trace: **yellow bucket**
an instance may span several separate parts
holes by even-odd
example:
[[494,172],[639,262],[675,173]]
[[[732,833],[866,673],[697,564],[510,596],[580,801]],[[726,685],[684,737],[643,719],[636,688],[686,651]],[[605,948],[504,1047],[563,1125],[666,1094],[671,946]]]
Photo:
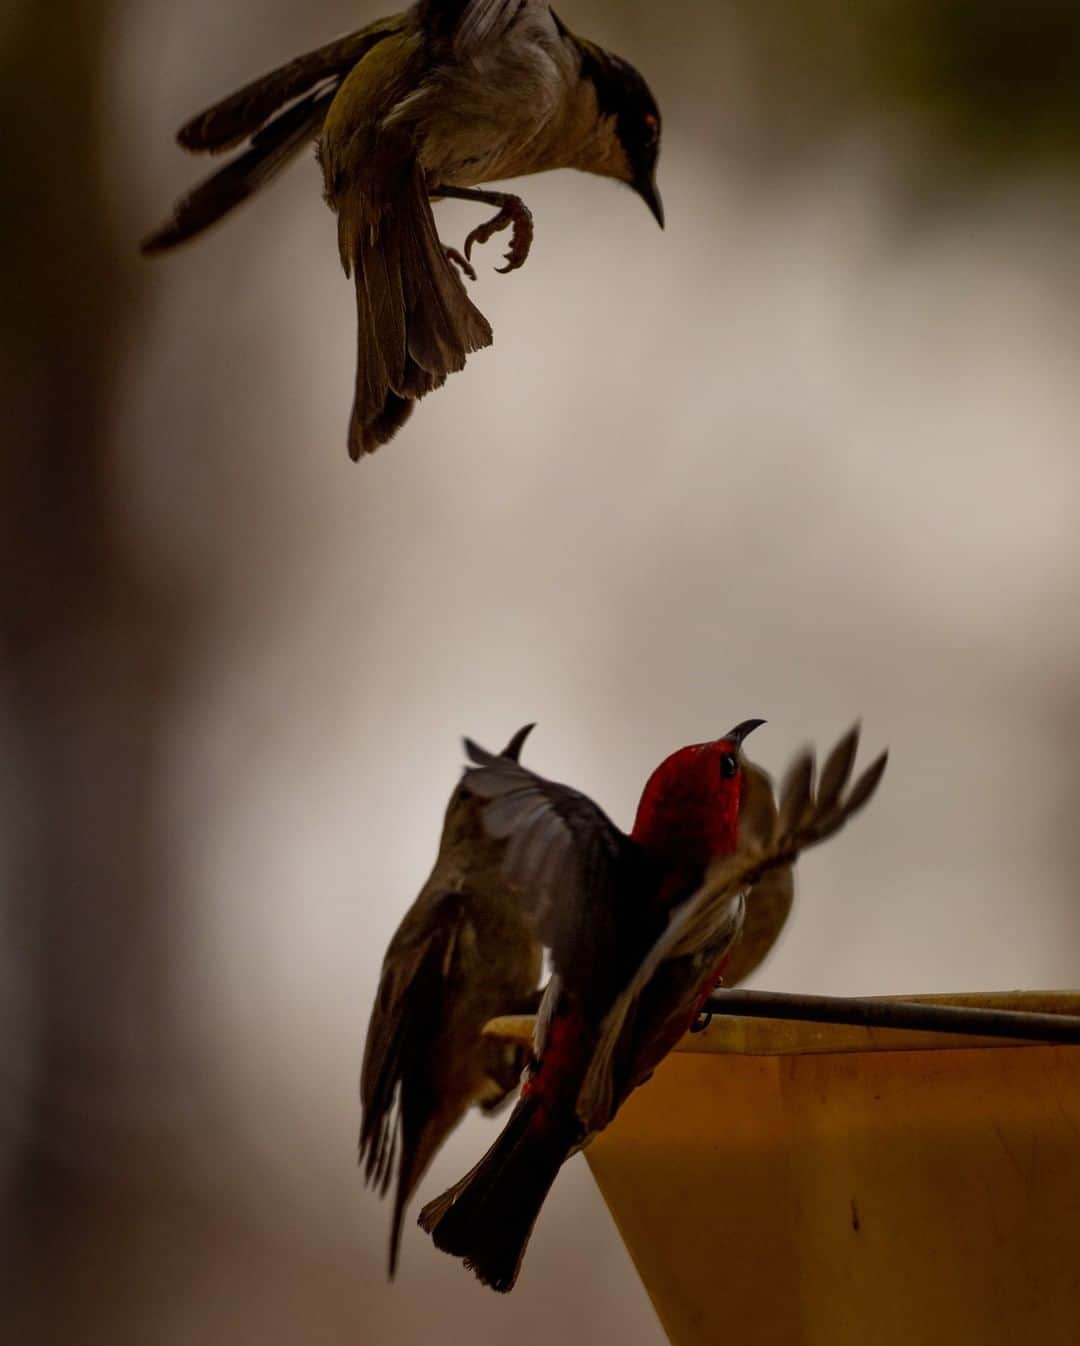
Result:
[[[1080,1343],[1080,1046],[1043,1046],[764,1020],[715,1020],[708,1031],[686,1040],[586,1151],[588,1161],[673,1346],[1074,1346]],[[1080,995],[1019,994],[925,997],[939,1003],[1078,1013]]]

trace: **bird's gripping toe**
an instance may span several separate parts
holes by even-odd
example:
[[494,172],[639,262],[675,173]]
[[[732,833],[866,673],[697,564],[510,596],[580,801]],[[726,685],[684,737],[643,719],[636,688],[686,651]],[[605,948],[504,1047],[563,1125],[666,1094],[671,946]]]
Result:
[[534,235],[533,217],[530,210],[520,198],[507,196],[497,214],[471,231],[465,242],[465,257],[470,260],[472,247],[488,242],[493,235],[508,228],[512,229],[510,245],[505,255],[506,265],[495,269],[501,274],[506,274],[523,266],[529,255]]
[[469,260],[456,248],[444,246],[444,251],[448,260],[456,266],[466,278],[474,282],[477,280],[477,272]]
[[[440,186],[433,190],[433,195],[497,206],[497,214],[469,232],[464,245],[464,261],[471,269],[471,255],[473,247],[487,243],[496,233],[512,229],[510,244],[505,256],[506,265],[495,269],[503,275],[523,266],[530,253],[534,235],[533,216],[526,204],[518,197],[511,194],[484,190]],[[461,267],[461,256],[448,249],[448,255]]]

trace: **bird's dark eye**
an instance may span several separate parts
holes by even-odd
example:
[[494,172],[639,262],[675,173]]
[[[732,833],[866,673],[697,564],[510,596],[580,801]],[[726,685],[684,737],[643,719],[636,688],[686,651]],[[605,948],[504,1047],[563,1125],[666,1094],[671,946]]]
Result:
[[724,778],[729,779],[734,777],[738,770],[738,762],[735,755],[728,753],[722,756],[721,761],[721,773]]

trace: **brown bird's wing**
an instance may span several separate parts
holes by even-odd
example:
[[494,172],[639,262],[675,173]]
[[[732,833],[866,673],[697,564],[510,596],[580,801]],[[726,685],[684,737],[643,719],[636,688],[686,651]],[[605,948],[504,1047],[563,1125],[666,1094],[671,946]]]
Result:
[[236,146],[253,134],[272,116],[292,101],[314,90],[319,97],[337,87],[365,54],[385,38],[401,31],[405,25],[404,15],[378,21],[358,31],[339,38],[252,81],[233,94],[190,119],[178,132],[179,143],[188,151],[217,153]]
[[598,1045],[579,1095],[578,1112],[588,1130],[605,1125],[610,1119],[615,1091],[613,1068],[618,1042],[636,1001],[664,961],[688,957],[716,940],[723,926],[731,921],[734,903],[776,869],[790,868],[801,851],[832,837],[872,797],[886,768],[888,753],[881,754],[846,793],[860,736],[857,725],[836,745],[824,767],[816,795],[814,789],[814,757],[809,751],[798,757],[786,776],[772,829],[762,830],[770,812],[760,793],[761,780],[750,786],[757,794],[752,825],[733,855],[713,864],[702,887],[673,911],[668,923],[605,1018]]
[[252,195],[277,174],[307,145],[318,136],[334,94],[332,90],[322,96],[305,98],[267,123],[256,133],[247,149],[180,199],[167,222],[142,242],[141,251],[148,255],[166,251],[199,234]]
[[[789,865],[769,869],[746,893],[743,923],[736,941],[724,960],[723,985],[730,987],[740,984],[756,971],[775,946],[789,917],[794,901],[794,869]],[[738,834],[741,846],[765,848],[774,834],[778,812],[773,784],[767,773],[753,763],[743,761],[743,783]]]
[[366,1182],[384,1195],[389,1185],[400,1148],[400,1160],[391,1235],[390,1275],[395,1269],[403,1210],[442,1136],[431,1138],[428,1145],[420,1147],[421,1133],[437,1109],[438,1099],[431,1099],[428,1106],[410,1108],[403,1095],[412,1087],[422,1093],[429,1073],[426,1065],[443,1020],[444,990],[467,919],[462,893],[449,891],[425,905],[423,920],[406,918],[387,951],[366,1038],[361,1075],[362,1118],[359,1151]]
[[448,892],[437,899],[423,925],[410,930],[408,916],[387,951],[366,1038],[361,1075],[362,1126],[360,1140],[360,1158],[365,1161],[365,1178],[385,1193],[393,1160],[395,1113],[400,1082],[410,1062],[427,1042],[434,1016],[425,1023],[415,1012],[416,1004],[432,1004],[421,996],[422,987],[440,987],[452,960],[463,914],[460,893]]
[[742,926],[733,946],[724,959],[722,985],[729,988],[741,984],[757,971],[776,946],[789,918],[794,903],[795,887],[793,866],[788,865],[769,870],[746,893]]
[[496,757],[467,739],[466,753],[475,766],[466,770],[462,781],[470,791],[488,802],[483,814],[484,827],[493,838],[507,841],[501,870],[520,897],[525,913],[540,939],[551,951],[553,965],[563,984],[603,994],[601,973],[607,968],[615,975],[613,953],[627,924],[634,918],[627,904],[633,898],[626,881],[639,849],[589,798],[570,787],[547,780],[506,757]]
[[150,255],[166,251],[197,235],[242,203],[277,175],[321,132],[326,115],[341,83],[359,60],[381,40],[401,30],[403,19],[381,21],[296,60],[256,80],[186,123],[177,135],[181,145],[193,152],[220,152],[249,141],[244,150],[219,171],[197,185],[176,204],[171,218],[141,243],[141,252]]

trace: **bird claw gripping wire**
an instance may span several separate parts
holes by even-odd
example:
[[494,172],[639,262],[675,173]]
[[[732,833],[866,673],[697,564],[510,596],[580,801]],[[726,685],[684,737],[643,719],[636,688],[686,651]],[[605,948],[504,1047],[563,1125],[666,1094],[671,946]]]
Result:
[[713,1018],[713,1013],[709,1011],[702,1011],[698,1015],[694,1022],[689,1029],[690,1034],[699,1034],[707,1030],[711,1023]]

